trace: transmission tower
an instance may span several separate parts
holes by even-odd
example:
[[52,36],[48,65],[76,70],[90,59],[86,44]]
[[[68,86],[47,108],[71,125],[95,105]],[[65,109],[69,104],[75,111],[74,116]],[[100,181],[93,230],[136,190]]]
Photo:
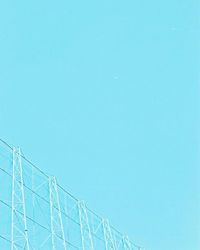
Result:
[[59,185],[55,177],[50,177],[26,158],[21,152],[19,147],[12,147],[0,139],[0,215],[0,250],[38,250],[42,249],[49,250],[93,250],[97,249],[114,250],[145,250],[129,240],[128,236],[122,234],[117,230],[111,226],[108,220],[104,219],[86,206],[85,202],[79,200]]
[[51,226],[51,232],[52,246],[52,250],[57,250],[62,249],[67,250],[65,237],[63,224],[62,220],[60,204],[58,191],[56,178],[53,176],[54,177],[49,177],[49,190],[50,202],[50,206]]
[[13,169],[12,178],[12,212],[11,233],[11,250],[17,250],[20,248],[27,250],[31,249],[30,248],[29,245],[28,234],[26,216],[25,198],[24,191],[23,172],[22,168],[21,155],[20,148],[13,148],[13,152],[12,165]]
[[132,250],[131,242],[130,241],[128,237],[129,236],[124,236],[123,239],[123,246],[124,250]]
[[115,242],[112,235],[111,229],[109,223],[110,222],[106,219],[103,219],[102,223],[103,225],[103,230],[105,242],[106,250],[116,250]]
[[82,248],[84,250],[94,250],[94,248],[92,236],[89,224],[87,212],[86,206],[84,201],[78,201],[78,209],[79,213],[80,227],[81,232]]

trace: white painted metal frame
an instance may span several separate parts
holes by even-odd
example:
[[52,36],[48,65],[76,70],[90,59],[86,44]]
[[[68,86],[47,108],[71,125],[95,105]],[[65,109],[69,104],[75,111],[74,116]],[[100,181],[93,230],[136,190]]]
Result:
[[115,242],[112,235],[111,229],[109,223],[110,222],[106,219],[103,219],[102,222],[103,226],[103,230],[105,242],[106,250],[116,250]]
[[58,191],[56,178],[53,176],[54,177],[49,177],[49,190],[50,206],[51,226],[51,232],[52,246],[52,250],[58,250],[62,249],[67,250],[66,242],[65,237],[64,229],[62,220],[60,204]]
[[[84,201],[80,201],[78,200],[63,189],[65,195],[69,195],[71,200],[73,198],[73,206],[69,207],[67,212],[62,208],[63,206],[62,198],[64,198],[61,187],[58,185],[55,177],[49,177],[41,171],[41,173],[45,176],[44,181],[42,176],[41,182],[37,183],[35,180],[34,171],[39,169],[29,162],[32,166],[32,175],[31,179],[32,183],[29,183],[30,177],[28,173],[29,169],[25,163],[26,159],[21,153],[20,148],[12,148],[12,175],[9,170],[10,181],[12,179],[12,204],[9,199],[7,206],[11,208],[11,234],[9,239],[7,240],[11,242],[8,249],[15,250],[23,249],[26,250],[33,250],[47,248],[53,250],[66,250],[70,249],[89,250],[101,249],[112,250],[134,250],[132,249],[145,250],[129,240],[128,236],[124,236],[109,225],[109,221],[98,216],[93,211],[88,209]],[[49,211],[44,226],[39,224],[36,217],[37,217],[38,213],[34,214],[35,210],[36,200],[39,204],[41,198],[47,202],[43,212]],[[41,234],[41,241],[37,240],[37,232],[36,230],[38,225],[46,229],[45,237]],[[72,231],[75,224],[76,223],[78,230],[73,234],[73,232],[69,234],[69,238],[64,236],[67,235],[67,228]],[[64,216],[70,219],[73,223],[73,224],[64,223]],[[44,197],[40,196],[40,192],[45,187]],[[41,219],[41,213],[39,213],[38,220]],[[101,242],[98,247],[99,239]],[[32,199],[32,203],[30,203],[30,198]],[[72,225],[72,229],[68,226]],[[31,205],[33,206],[31,210]],[[71,238],[73,239],[71,243]]]
[[94,250],[94,248],[92,236],[88,219],[87,210],[86,206],[84,201],[78,201],[78,209],[79,213],[80,227],[81,232],[82,248],[84,250]]
[[123,239],[123,246],[124,250],[132,250],[132,246],[130,241],[128,237],[129,236],[124,236]]
[[20,248],[19,247],[25,250],[29,250],[30,249],[29,244],[28,233],[26,215],[25,199],[24,190],[23,174],[20,148],[13,148],[13,154],[12,165],[13,169],[12,180],[12,212],[11,233],[11,250],[17,250]]

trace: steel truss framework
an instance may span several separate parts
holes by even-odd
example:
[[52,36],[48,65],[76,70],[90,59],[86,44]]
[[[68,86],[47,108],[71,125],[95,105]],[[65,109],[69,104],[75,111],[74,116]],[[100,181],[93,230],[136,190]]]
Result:
[[103,219],[87,207],[84,201],[80,201],[61,187],[54,176],[50,177],[43,172],[23,156],[19,148],[11,147],[0,139],[0,190],[4,190],[0,194],[0,212],[4,214],[0,218],[0,249],[9,250],[7,249],[16,250],[22,249],[27,250],[38,250],[42,249],[49,250],[71,250],[75,249],[86,250],[140,250],[144,249],[130,241],[128,237],[120,233],[112,227],[107,219]]
[[23,248],[29,250],[28,229],[27,231],[26,213],[25,202],[24,191],[23,176],[21,158],[21,153],[19,148],[13,148],[13,168],[12,189],[12,214],[11,235],[11,239],[12,243],[11,248],[13,250],[17,250],[19,245],[23,246]]

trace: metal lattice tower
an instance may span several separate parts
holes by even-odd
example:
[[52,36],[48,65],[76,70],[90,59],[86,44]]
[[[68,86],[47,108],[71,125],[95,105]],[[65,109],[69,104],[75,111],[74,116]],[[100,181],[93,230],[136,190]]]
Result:
[[31,249],[30,248],[29,246],[28,233],[27,227],[26,212],[25,202],[24,187],[23,175],[22,166],[21,155],[20,148],[13,148],[13,154],[12,165],[13,169],[12,178],[12,213],[11,234],[11,250],[17,250],[20,248],[27,250]]
[[58,191],[56,178],[53,176],[54,177],[49,177],[49,188],[50,206],[51,226],[51,232],[52,246],[52,250],[61,250],[59,249],[67,250],[65,237],[64,230],[61,213],[59,196]]
[[132,250],[132,247],[129,239],[128,236],[124,236],[123,239],[123,244],[124,250]]
[[110,222],[106,219],[103,219],[102,222],[103,226],[103,230],[105,242],[106,250],[116,250],[115,242],[113,237],[112,234],[111,229],[109,223]]
[[92,236],[88,219],[87,211],[86,206],[84,201],[78,201],[78,207],[80,223],[81,236],[82,244],[82,249],[85,250],[94,250],[94,248]]
[[21,153],[19,148],[13,148],[5,142],[0,139],[0,210],[1,214],[0,219],[0,250],[43,250],[41,249],[49,250],[141,250],[143,249],[129,240],[128,236],[125,236],[111,225],[107,219],[104,219],[86,206],[85,202],[78,199],[59,185],[55,177],[51,177],[36,166],[23,155]]

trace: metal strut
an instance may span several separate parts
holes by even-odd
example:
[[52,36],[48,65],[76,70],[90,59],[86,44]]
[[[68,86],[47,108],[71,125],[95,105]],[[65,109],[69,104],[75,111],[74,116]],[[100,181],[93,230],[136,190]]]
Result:
[[53,176],[54,177],[49,177],[49,189],[50,205],[51,225],[51,232],[52,246],[52,250],[58,250],[62,249],[67,250],[65,237],[63,224],[62,220],[60,204],[58,191],[56,178]]
[[116,250],[115,242],[113,238],[109,223],[110,222],[106,219],[103,219],[102,222],[103,226],[103,230],[105,242],[106,250]]
[[132,250],[131,242],[130,241],[128,237],[129,236],[124,236],[123,239],[123,249],[126,250]]
[[86,206],[84,201],[78,201],[78,209],[79,213],[80,227],[81,232],[82,248],[84,250],[94,250],[94,248],[92,236],[88,219],[87,211]]
[[13,155],[12,164],[13,168],[12,179],[12,213],[11,234],[11,250],[18,250],[20,246],[21,249],[30,250],[29,243],[26,216],[25,198],[24,191],[23,173],[22,168],[21,155],[20,148],[13,148]]

